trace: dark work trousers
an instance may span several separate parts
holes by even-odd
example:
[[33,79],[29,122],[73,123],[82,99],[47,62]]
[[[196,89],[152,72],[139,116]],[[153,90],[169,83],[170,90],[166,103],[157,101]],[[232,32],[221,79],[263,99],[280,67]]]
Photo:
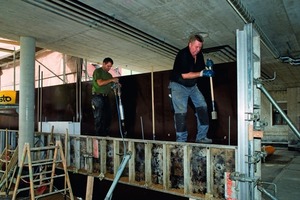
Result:
[[96,95],[92,95],[92,99],[91,101],[94,118],[95,134],[95,135],[100,136],[109,136],[109,131],[111,120],[111,109],[110,105],[109,98],[108,96]]

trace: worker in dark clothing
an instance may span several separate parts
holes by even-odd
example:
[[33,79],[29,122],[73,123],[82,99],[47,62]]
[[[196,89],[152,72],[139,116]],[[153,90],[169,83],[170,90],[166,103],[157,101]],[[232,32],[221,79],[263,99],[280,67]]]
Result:
[[203,143],[212,143],[211,139],[207,138],[207,134],[209,127],[209,118],[207,109],[207,105],[203,95],[199,90],[197,86],[197,79],[200,77],[210,77],[214,76],[214,72],[210,69],[205,69],[205,64],[203,54],[201,50],[203,43],[203,38],[198,35],[192,35],[189,39],[188,46],[180,50],[177,54],[174,62],[173,69],[171,74],[169,87],[172,98],[172,102],[174,110],[174,117],[176,133],[176,141],[181,142],[186,142],[188,137],[186,122],[186,118],[188,102],[189,97],[193,103],[195,107],[196,116],[197,120],[197,129],[196,142]]
[[113,65],[113,61],[112,59],[108,57],[103,60],[102,67],[95,69],[93,73],[92,90],[92,98],[91,102],[93,111],[94,118],[95,134],[98,136],[109,136],[109,131],[111,120],[111,107],[108,96],[112,89],[112,85],[115,83],[118,83],[118,78],[113,78],[109,71]]

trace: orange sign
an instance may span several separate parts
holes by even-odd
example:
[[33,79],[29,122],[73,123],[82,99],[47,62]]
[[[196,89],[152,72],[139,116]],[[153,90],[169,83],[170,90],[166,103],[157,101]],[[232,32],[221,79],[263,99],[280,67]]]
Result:
[[4,91],[0,91],[0,104],[16,104],[16,91],[8,90]]

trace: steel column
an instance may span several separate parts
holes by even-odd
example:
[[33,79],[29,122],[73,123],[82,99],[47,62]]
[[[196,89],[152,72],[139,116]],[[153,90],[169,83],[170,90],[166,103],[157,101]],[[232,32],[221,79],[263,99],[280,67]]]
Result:
[[260,175],[260,163],[253,163],[256,151],[260,151],[259,147],[260,145],[260,139],[253,138],[253,133],[250,132],[253,126],[253,122],[259,120],[260,112],[260,93],[254,86],[254,78],[258,78],[260,75],[260,41],[259,36],[253,28],[252,24],[246,24],[243,31],[237,30],[237,73],[238,105],[238,151],[237,162],[238,164],[236,168],[237,173],[245,177],[242,180],[237,177],[239,188],[238,199],[248,200],[261,199],[261,195],[260,194],[255,186],[255,182]]

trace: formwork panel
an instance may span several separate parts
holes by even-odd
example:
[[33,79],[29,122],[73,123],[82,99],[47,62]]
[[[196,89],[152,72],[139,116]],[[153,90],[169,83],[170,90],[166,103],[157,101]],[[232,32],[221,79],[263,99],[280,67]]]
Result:
[[[120,162],[122,162],[124,158],[124,154],[125,156],[128,152],[129,148],[129,142],[127,141],[118,141],[119,143],[119,153],[116,155],[114,156],[119,156]],[[121,180],[124,181],[128,182],[129,180],[129,165],[127,164],[124,169],[121,177]],[[119,167],[119,165],[116,166]]]
[[70,156],[69,154],[70,158],[70,167],[75,168],[76,166],[76,156],[75,149],[78,149],[74,146],[76,146],[76,138],[71,138],[70,141]]
[[156,184],[163,185],[163,174],[164,161],[163,152],[163,145],[161,144],[153,144],[151,151],[152,152],[151,163],[152,181],[153,184]]
[[[100,137],[91,137],[70,135],[68,139],[70,146],[68,152],[70,159],[70,163],[67,168],[73,172],[87,175],[91,175],[100,179],[113,180],[123,161],[124,152],[129,153],[131,156],[125,166],[119,181],[126,184],[181,196],[198,199],[205,199],[210,198],[215,200],[220,199],[225,199],[225,178],[224,176],[225,172],[232,172],[236,171],[236,159],[237,150],[236,146],[208,144],[183,143],[164,141],[143,140]],[[65,141],[64,135],[54,134],[56,140]],[[39,133],[39,135],[46,135],[49,139],[50,134],[44,133]]]
[[214,197],[223,198],[224,198],[225,194],[225,172],[234,172],[235,170],[235,150],[233,149],[215,148],[211,148],[211,158],[213,177],[213,184],[212,193]]
[[191,192],[194,194],[200,194],[204,195],[207,191],[207,169],[207,164],[206,166],[207,160],[207,148],[205,147],[193,146],[192,149],[191,159],[190,163],[191,173]]
[[183,146],[181,145],[170,145],[170,187],[176,192],[183,193],[184,185],[184,161],[183,163],[184,153]]
[[115,154],[113,140],[108,140],[106,146],[107,144],[106,149],[106,153],[107,151],[106,158],[106,173],[113,175],[114,173],[114,158]]
[[139,182],[140,184],[144,184],[145,178],[145,143],[136,142],[135,145],[135,174],[135,181]]

